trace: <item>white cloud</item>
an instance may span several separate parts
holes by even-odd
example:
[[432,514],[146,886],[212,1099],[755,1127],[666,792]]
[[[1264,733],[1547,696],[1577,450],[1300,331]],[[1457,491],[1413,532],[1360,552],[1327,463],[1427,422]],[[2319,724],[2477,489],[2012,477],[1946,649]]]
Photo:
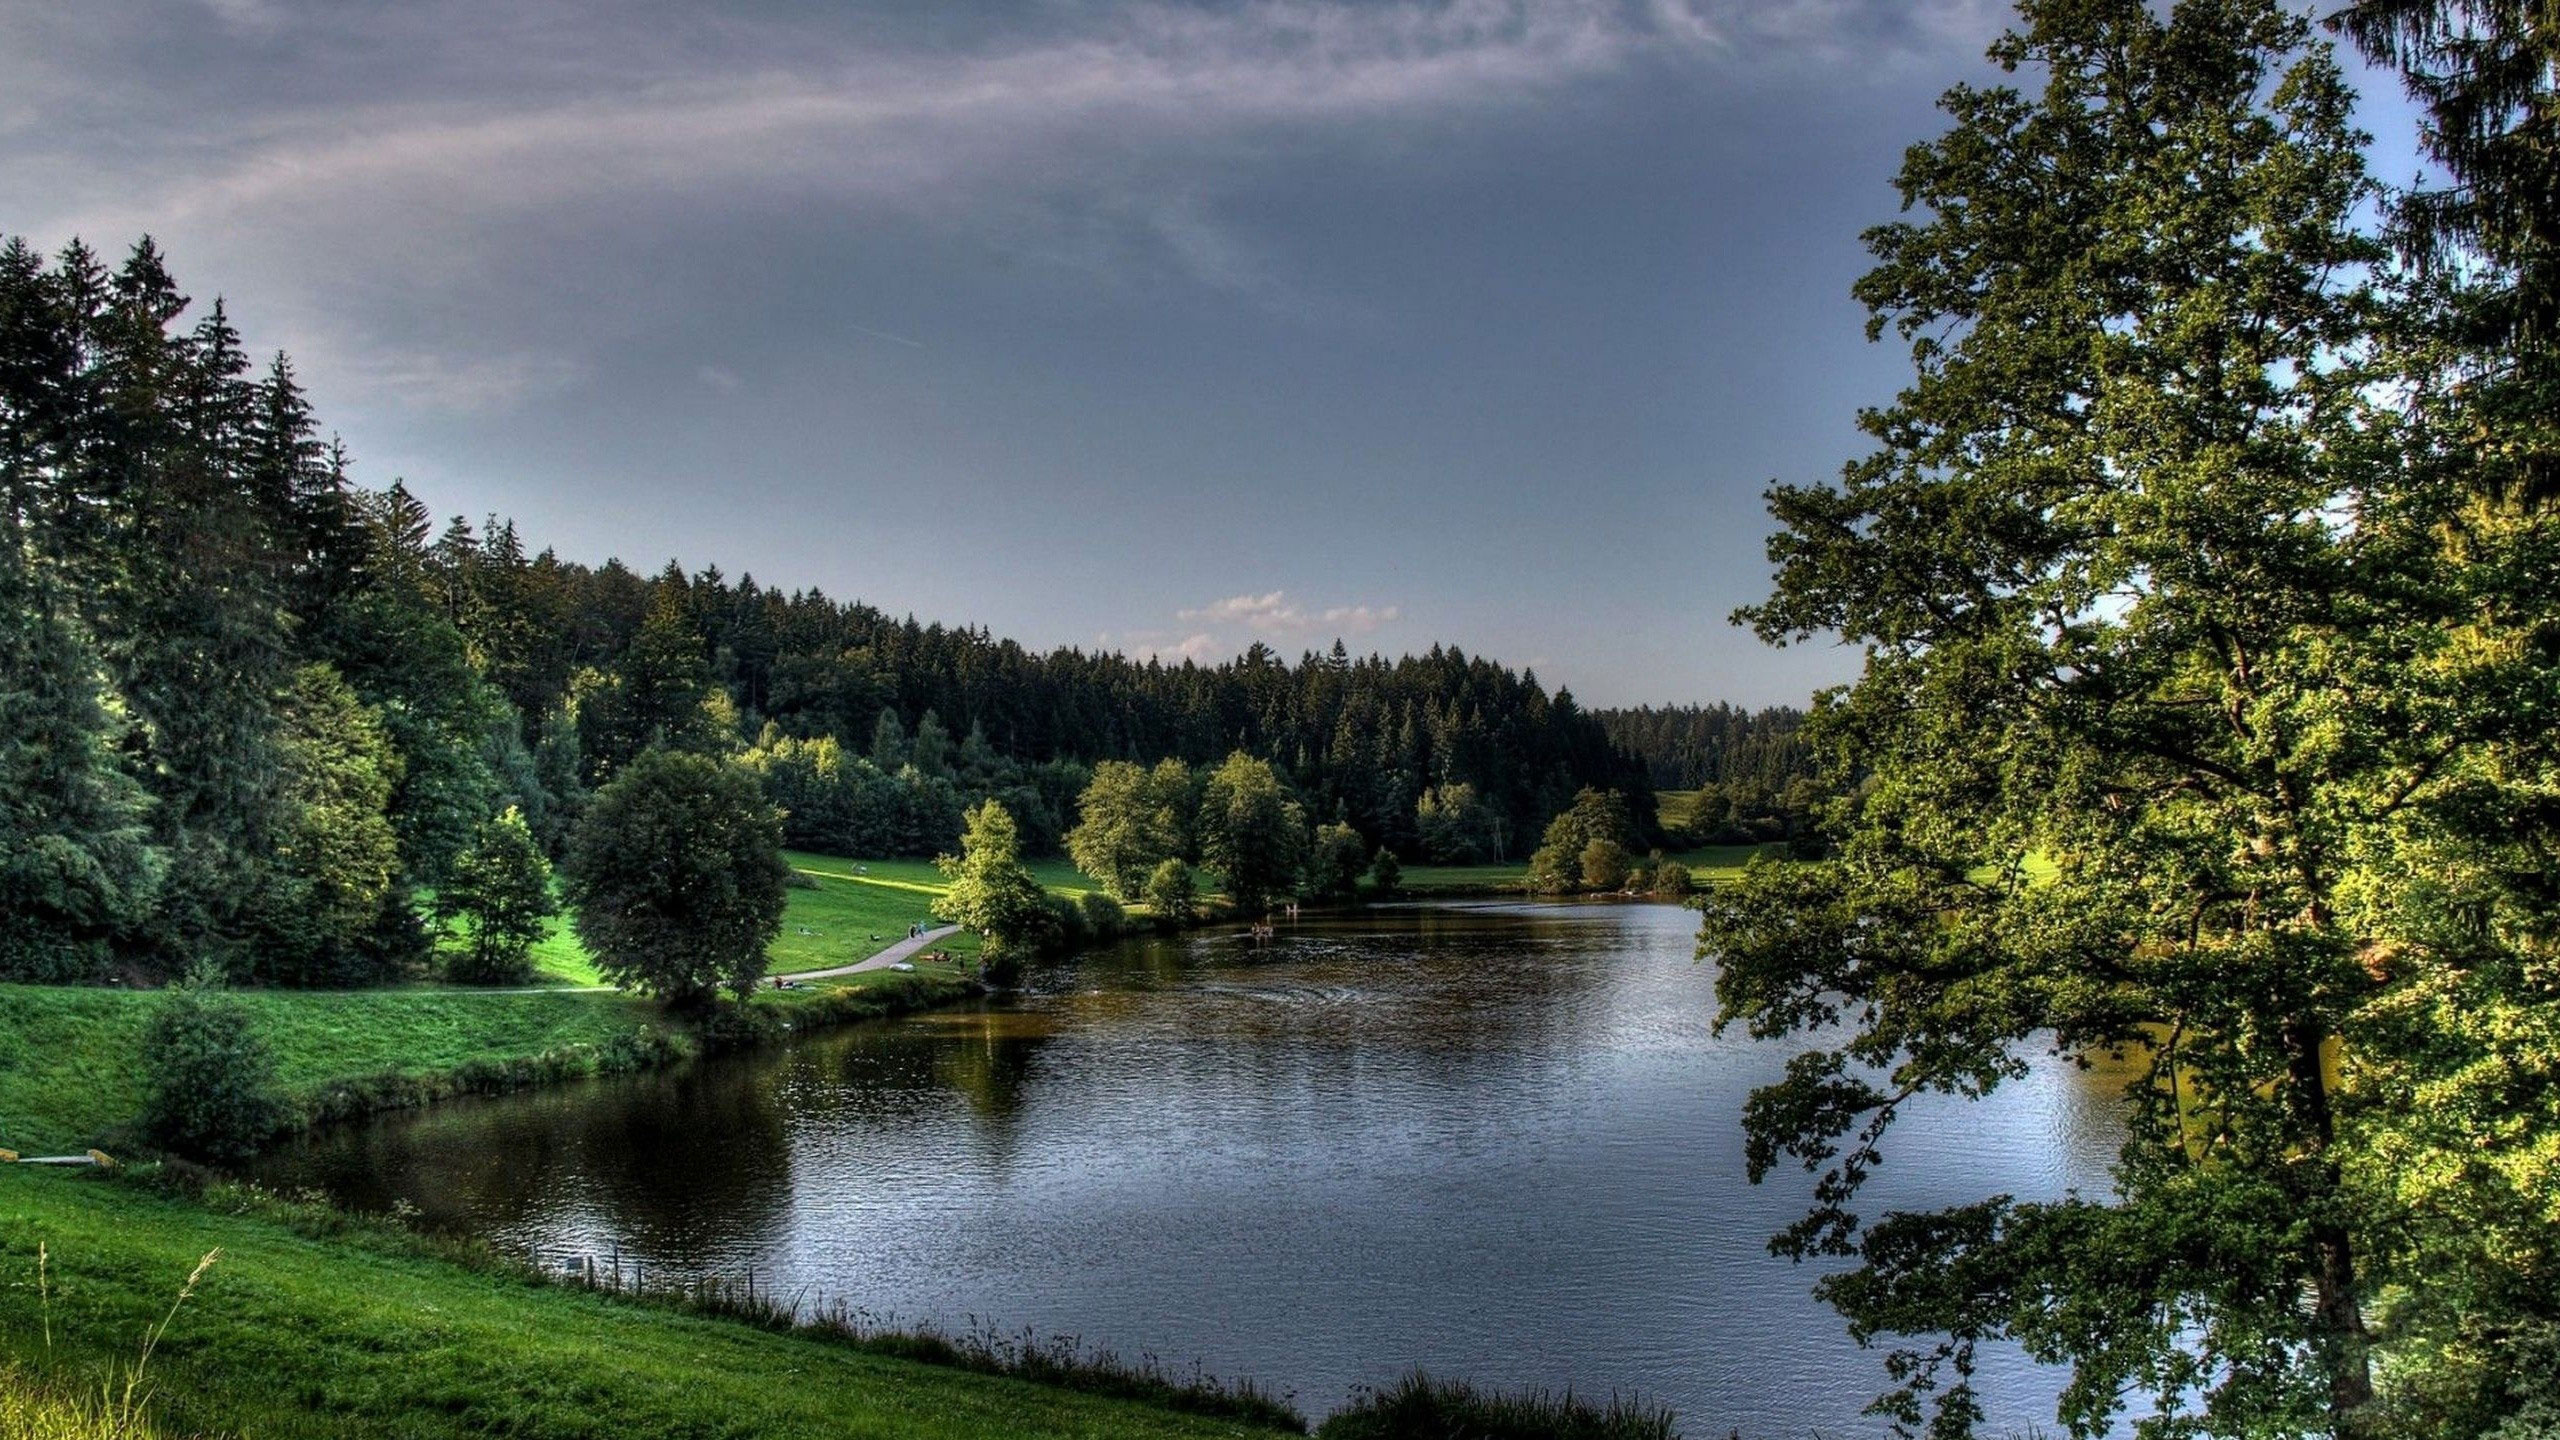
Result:
[[695,370],[696,378],[707,387],[726,394],[735,394],[743,388],[743,382],[737,374],[725,368],[712,365],[704,365]]
[[1207,632],[1183,633],[1162,631],[1130,631],[1126,632],[1104,632],[1097,637],[1097,648],[1107,652],[1123,653],[1137,659],[1159,659],[1169,663],[1190,662],[1211,663],[1233,653],[1222,648],[1215,635]]
[[1202,607],[1177,612],[1177,619],[1192,623],[1241,624],[1263,638],[1289,640],[1319,637],[1345,638],[1367,635],[1400,618],[1400,606],[1348,605],[1311,611],[1289,600],[1284,590],[1230,597]]

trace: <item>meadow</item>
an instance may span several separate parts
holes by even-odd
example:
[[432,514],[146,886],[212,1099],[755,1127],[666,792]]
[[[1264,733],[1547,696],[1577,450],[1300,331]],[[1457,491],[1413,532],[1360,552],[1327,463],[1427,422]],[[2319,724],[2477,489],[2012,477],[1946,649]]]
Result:
[[[909,859],[863,861],[799,851],[784,852],[801,886],[788,891],[782,931],[768,948],[769,974],[791,975],[858,962],[903,938],[910,923],[941,924],[929,914],[932,902],[945,888],[943,878],[929,860]],[[566,915],[554,917],[531,957],[538,978],[545,984],[584,986],[603,982]],[[1100,886],[1060,857],[1027,862],[1042,885],[1074,897]],[[976,956],[980,937],[962,932],[936,947],[960,956]]]

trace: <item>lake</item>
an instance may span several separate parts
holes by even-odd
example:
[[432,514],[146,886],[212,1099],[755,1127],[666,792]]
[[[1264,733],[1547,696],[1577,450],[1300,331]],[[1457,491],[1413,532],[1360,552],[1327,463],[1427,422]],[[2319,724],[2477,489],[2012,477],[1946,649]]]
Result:
[[[1884,1384],[1880,1352],[1860,1350],[1808,1292],[1816,1272],[1769,1256],[1767,1236],[1800,1213],[1810,1181],[1793,1170],[1748,1184],[1738,1124],[1747,1092],[1779,1073],[1788,1048],[1712,1032],[1714,969],[1693,959],[1696,916],[1675,906],[1483,904],[1386,907],[1287,925],[1268,947],[1226,931],[1130,942],[1039,973],[1013,1001],[848,1030],[671,1072],[396,1115],[320,1135],[270,1157],[257,1177],[274,1186],[315,1186],[361,1208],[417,1207],[425,1220],[549,1262],[614,1255],[655,1281],[754,1272],[758,1288],[954,1329],[1034,1330],[1262,1383],[1316,1417],[1413,1366],[1489,1384],[1629,1392],[1676,1407],[1690,1437],[1882,1434],[1859,1410]],[[1917,1105],[1890,1138],[1868,1210],[2103,1190],[2123,1130],[2111,1080],[2044,1058],[1988,1102]],[[2061,1376],[2007,1350],[1985,1357],[1990,1433],[2050,1423]]]

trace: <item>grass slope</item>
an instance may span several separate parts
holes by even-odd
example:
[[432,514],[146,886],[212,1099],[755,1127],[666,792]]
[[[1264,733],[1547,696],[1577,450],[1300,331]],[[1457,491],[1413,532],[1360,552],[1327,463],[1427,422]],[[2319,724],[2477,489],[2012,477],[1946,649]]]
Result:
[[[689,1041],[653,1002],[610,992],[486,991],[415,988],[353,992],[237,991],[277,1059],[280,1079],[290,1096],[310,1106],[332,1089],[389,1076],[438,1077],[472,1066],[486,1073],[510,1063],[549,1058],[561,1074],[581,1073],[580,1057]],[[140,1112],[148,1080],[141,1063],[142,1040],[158,1001],[155,993],[101,988],[0,985],[0,1147],[33,1153],[73,1150],[110,1138]],[[759,996],[757,1007],[785,1019],[842,1003],[842,993],[914,985],[917,977],[869,971],[805,993]],[[958,977],[926,966],[926,978],[958,990]]]
[[[795,974],[857,962],[904,937],[909,923],[940,924],[930,914],[931,903],[948,888],[930,860],[862,860],[786,850],[786,861],[815,888],[796,888],[788,892],[782,931],[768,950],[770,974]],[[601,984],[601,978],[565,915],[553,919],[546,937],[533,948],[532,957],[540,984]],[[1061,857],[1028,862],[1041,884],[1074,897],[1100,886]],[[955,954],[975,956],[980,941],[973,935],[959,935],[941,945]]]
[[[1129,1437],[1144,1440],[1279,1433],[1006,1378],[941,1368],[449,1263],[415,1241],[360,1226],[339,1228],[158,1198],[135,1186],[0,1165],[0,1369],[13,1361],[75,1389],[127,1360],[202,1255],[222,1251],[152,1358],[153,1415],[164,1431],[274,1437],[456,1437],[501,1434],[604,1440],[715,1437],[914,1437]],[[44,1355],[34,1267],[40,1241],[51,1254],[56,1357]]]

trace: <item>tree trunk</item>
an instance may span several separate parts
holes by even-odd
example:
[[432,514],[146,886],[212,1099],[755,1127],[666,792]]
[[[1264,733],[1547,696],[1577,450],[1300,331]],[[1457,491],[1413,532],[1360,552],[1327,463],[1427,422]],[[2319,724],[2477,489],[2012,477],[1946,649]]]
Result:
[[[2356,1412],[2373,1399],[2368,1336],[2361,1313],[2353,1239],[2334,1214],[2323,1214],[2313,1225],[2314,1271],[2313,1344],[2329,1382],[2329,1402],[2333,1434],[2343,1437],[2359,1434]],[[2285,1029],[2288,1068],[2306,1132],[2318,1194],[2310,1199],[2324,1208],[2336,1202],[2341,1184],[2338,1170],[2329,1153],[2335,1134],[2322,1060],[2326,1031],[2316,1020],[2294,1020]]]

